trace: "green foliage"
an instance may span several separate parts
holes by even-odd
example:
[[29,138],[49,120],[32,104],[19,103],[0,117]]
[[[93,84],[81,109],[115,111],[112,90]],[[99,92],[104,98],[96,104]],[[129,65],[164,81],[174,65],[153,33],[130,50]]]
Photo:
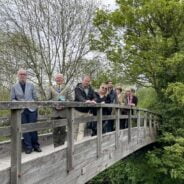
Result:
[[98,38],[94,37],[92,43],[93,49],[96,49],[105,52],[110,60],[115,63],[119,62],[123,64],[127,75],[133,82],[142,82],[147,81],[151,83],[157,92],[161,93],[163,88],[167,87],[168,83],[183,79],[181,71],[184,69],[183,61],[183,53],[184,49],[183,45],[184,37],[183,31],[184,25],[183,23],[184,19],[183,15],[184,13],[184,4],[177,0],[157,0],[153,1],[149,0],[139,0],[134,1],[118,0],[119,8],[113,12],[107,12],[99,10],[96,15],[94,22],[100,33]]
[[92,81],[92,86],[93,86],[97,89],[99,88],[102,83],[106,83],[108,80],[112,80],[113,84],[122,83],[123,79],[124,78],[117,73],[112,70],[106,70],[108,71],[104,71],[98,74]]
[[142,108],[151,109],[156,109],[154,108],[156,104],[158,99],[156,91],[153,88],[149,87],[147,88],[141,88],[137,91],[137,95],[139,100],[138,107]]
[[161,135],[159,143],[155,149],[146,153],[140,153],[140,155],[122,162],[102,174],[103,178],[98,177],[92,181],[102,182],[104,178],[108,179],[108,183],[113,183],[116,179],[115,183],[140,184],[184,184],[184,79],[183,75],[184,67],[184,15],[184,2],[177,0],[117,0],[119,8],[112,12],[102,11],[98,11],[94,20],[94,23],[99,31],[99,37],[93,37],[92,44],[93,48],[104,52],[111,61],[117,66],[117,62],[123,67],[127,78],[134,82],[141,83],[147,83],[151,84],[153,88],[143,88],[138,91],[139,103],[140,107],[156,109],[162,116],[162,122],[160,125],[160,131]]
[[179,105],[181,108],[184,107],[184,83],[178,82],[174,83],[169,84],[167,89],[166,90],[166,95],[175,105]]

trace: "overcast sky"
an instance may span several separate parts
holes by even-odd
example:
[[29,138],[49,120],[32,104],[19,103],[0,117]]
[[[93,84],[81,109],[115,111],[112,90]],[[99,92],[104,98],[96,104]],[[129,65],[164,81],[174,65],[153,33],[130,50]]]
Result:
[[101,0],[103,5],[111,9],[115,9],[116,7],[116,5],[115,0]]

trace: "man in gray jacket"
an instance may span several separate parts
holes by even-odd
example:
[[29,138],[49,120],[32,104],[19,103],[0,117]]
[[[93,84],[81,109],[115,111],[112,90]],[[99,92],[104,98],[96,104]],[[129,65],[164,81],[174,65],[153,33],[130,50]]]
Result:
[[[18,82],[12,86],[11,93],[11,100],[14,101],[33,101],[37,100],[37,97],[35,88],[33,84],[28,82],[27,81],[27,71],[23,69],[20,69],[17,74],[18,76]],[[40,146],[38,142],[38,136],[36,131],[32,132],[26,133],[23,133],[23,147],[25,151],[26,154],[30,154],[33,150],[37,152],[41,152]],[[36,122],[37,120],[37,109],[35,108],[27,108],[25,109],[24,109],[21,115],[21,123],[23,124]]]

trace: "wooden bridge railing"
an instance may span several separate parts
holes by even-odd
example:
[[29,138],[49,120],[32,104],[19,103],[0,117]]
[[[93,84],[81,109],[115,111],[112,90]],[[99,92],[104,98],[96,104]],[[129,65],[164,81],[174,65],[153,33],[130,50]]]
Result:
[[[158,126],[159,118],[158,114],[152,112],[145,109],[132,108],[124,106],[108,104],[90,104],[71,102],[62,102],[46,101],[42,102],[41,101],[37,102],[0,102],[0,110],[7,109],[11,111],[11,117],[10,122],[11,122],[10,126],[0,127],[0,136],[11,136],[11,171],[10,175],[12,184],[21,184],[21,154],[22,150],[21,145],[21,141],[22,133],[36,131],[38,131],[55,127],[67,126],[67,171],[69,172],[73,169],[74,161],[73,155],[74,151],[74,123],[84,123],[93,121],[97,121],[97,149],[96,151],[98,159],[102,153],[102,120],[115,120],[115,149],[118,149],[120,144],[119,136],[120,126],[120,119],[127,119],[128,123],[128,141],[131,142],[131,129],[133,125],[133,119],[136,124],[138,131],[142,125],[144,127],[145,135],[146,137],[146,127],[149,127],[150,131],[150,137],[156,134],[155,130]],[[49,119],[43,122],[39,121],[37,123],[21,124],[21,113],[24,108],[36,107],[38,108],[43,107],[56,108],[60,107],[64,107],[67,112],[66,115],[66,119],[53,120]],[[97,116],[91,116],[83,118],[73,116],[76,107],[86,108],[87,107],[92,107],[97,109]],[[102,115],[102,109],[106,107],[113,108],[115,109],[115,114],[111,115]],[[125,109],[128,114],[124,115],[120,112]]]

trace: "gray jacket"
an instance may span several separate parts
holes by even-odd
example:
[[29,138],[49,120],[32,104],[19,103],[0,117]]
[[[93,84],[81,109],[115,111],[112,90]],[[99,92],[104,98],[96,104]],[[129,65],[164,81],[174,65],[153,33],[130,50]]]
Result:
[[[26,82],[25,87],[25,93],[23,93],[23,91],[19,82],[18,82],[12,86],[11,91],[11,100],[14,101],[36,101],[37,99],[36,91],[34,85],[32,83],[28,82]],[[28,108],[29,110],[33,112],[34,110],[35,112],[36,108]]]

